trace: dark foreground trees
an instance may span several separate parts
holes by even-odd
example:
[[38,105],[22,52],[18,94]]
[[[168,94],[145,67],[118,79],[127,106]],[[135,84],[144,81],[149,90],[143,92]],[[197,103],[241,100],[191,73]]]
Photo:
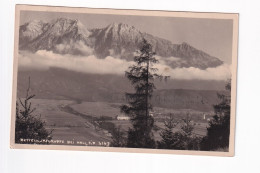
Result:
[[214,106],[215,115],[214,115],[213,119],[209,122],[209,126],[207,129],[207,134],[203,139],[201,144],[202,150],[228,150],[229,145],[230,127],[230,113],[231,93],[231,81],[229,81],[226,86],[226,90],[229,92],[225,94],[218,94],[218,96],[221,100],[219,104],[215,105]]
[[229,81],[226,86],[227,92],[222,94],[217,94],[220,100],[219,104],[213,106],[215,113],[212,120],[209,121],[209,126],[207,129],[207,134],[205,137],[201,138],[193,134],[194,125],[192,123],[191,119],[187,118],[182,120],[181,131],[173,132],[174,127],[176,127],[177,123],[171,119],[167,120],[165,124],[165,129],[161,133],[162,140],[158,142],[158,147],[163,149],[196,150],[204,150],[208,151],[213,150],[224,151],[228,151],[229,144],[230,128],[230,114],[231,92],[231,81]]
[[[187,116],[184,118],[179,122],[175,121],[172,116],[164,122],[165,127],[160,134],[160,135],[162,139],[161,141],[158,141],[158,148],[163,149],[167,149],[186,150],[200,150],[200,144],[201,138],[196,135],[193,133],[194,127],[195,126],[190,117],[188,113]],[[177,127],[178,124],[180,129],[181,130],[175,130],[173,129]]]
[[135,89],[135,93],[126,93],[126,97],[128,101],[129,105],[123,105],[120,110],[131,117],[132,127],[128,131],[127,143],[127,147],[140,148],[155,148],[155,143],[152,131],[154,125],[154,121],[153,117],[148,113],[152,110],[152,106],[150,102],[155,86],[153,82],[155,78],[162,79],[164,77],[156,73],[157,69],[152,66],[159,61],[154,57],[155,53],[152,49],[152,46],[144,39],[141,46],[137,56],[134,57],[135,65],[130,66],[128,71],[125,72],[126,77],[130,80]]
[[[44,121],[42,121],[40,115],[38,115],[34,114],[34,113],[36,109],[32,107],[31,102],[30,100],[34,97],[36,96],[29,93],[30,89],[30,77],[29,80],[29,85],[26,93],[26,97],[23,99],[19,99],[19,103],[17,100],[16,107],[16,111],[15,132],[15,143],[39,143],[39,141],[44,140],[50,140],[52,139],[51,135],[53,131],[50,131],[46,130]],[[47,141],[43,143],[48,143]]]
[[161,131],[160,135],[162,139],[161,141],[158,141],[158,147],[162,149],[171,149],[175,148],[176,149],[180,148],[180,142],[179,144],[180,134],[175,132],[173,132],[174,128],[178,125],[178,122],[174,119],[172,115],[170,115],[169,119],[167,119],[164,123],[165,128]]
[[115,127],[112,131],[112,139],[111,146],[114,147],[125,147],[126,145],[126,140],[124,131],[122,131],[120,125],[119,127]]

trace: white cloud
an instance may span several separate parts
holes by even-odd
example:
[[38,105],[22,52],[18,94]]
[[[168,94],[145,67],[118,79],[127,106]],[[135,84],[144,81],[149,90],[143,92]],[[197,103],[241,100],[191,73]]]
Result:
[[[85,73],[108,74],[112,74],[123,75],[130,65],[135,64],[132,62],[109,56],[104,59],[97,58],[93,55],[87,56],[75,56],[66,54],[64,55],[56,54],[52,52],[43,50],[40,50],[35,53],[24,52],[20,52],[19,57],[19,68],[47,69],[50,67],[57,67],[66,69]],[[209,80],[225,80],[231,77],[230,66],[226,64],[219,66],[215,68],[208,68],[204,70],[197,68],[192,67],[186,68],[176,68],[174,69],[167,65],[163,58],[159,57],[160,63],[153,66],[159,69],[158,73],[171,76],[171,79],[183,79],[188,80],[192,79]],[[172,60],[176,61],[176,58],[172,58]]]
[[162,57],[159,58],[165,61],[175,62],[176,61],[181,61],[181,59],[182,58],[174,57],[160,58]]
[[70,49],[70,45],[68,44],[57,44],[56,46],[56,50],[61,53],[65,52]]
[[93,48],[88,47],[83,41],[78,42],[76,45],[75,43],[75,48],[80,51],[83,55],[89,55],[93,54],[93,50],[94,52]]
[[123,74],[124,72],[133,62],[129,62],[109,56],[104,59],[99,59],[94,56],[95,55],[87,56],[79,56],[67,55],[69,54],[64,55],[56,54],[50,51],[40,50],[34,54],[26,52],[21,52],[19,55],[19,67],[24,68],[43,69],[47,69],[50,67],[57,67],[75,71],[88,73],[107,74]]
[[220,66],[213,68],[208,68],[204,70],[202,70],[198,68],[191,67],[187,68],[176,68],[174,69],[166,65],[160,64],[155,65],[155,67],[159,69],[159,72],[165,75],[167,75],[171,77],[171,79],[182,79],[189,80],[193,79],[206,80],[225,80],[230,78],[231,76],[231,66],[224,64]]

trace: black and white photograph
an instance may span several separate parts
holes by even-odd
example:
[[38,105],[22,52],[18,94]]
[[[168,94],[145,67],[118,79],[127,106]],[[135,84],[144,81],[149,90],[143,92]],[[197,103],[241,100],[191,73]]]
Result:
[[11,142],[11,148],[26,148],[79,150],[112,151],[156,153],[171,153],[203,155],[233,156],[234,150],[236,95],[238,14],[177,12],[78,8],[16,5],[14,69],[12,111]]

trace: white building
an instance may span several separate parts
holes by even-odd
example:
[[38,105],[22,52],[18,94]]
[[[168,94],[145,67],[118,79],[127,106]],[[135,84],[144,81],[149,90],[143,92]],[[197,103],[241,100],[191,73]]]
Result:
[[[120,114],[116,116],[116,119],[119,120],[130,120],[130,117],[125,115],[126,114]],[[149,115],[152,117],[155,115],[151,113]]]
[[130,120],[130,117],[127,116],[123,114],[119,114],[121,115],[117,115],[116,118],[118,120]]

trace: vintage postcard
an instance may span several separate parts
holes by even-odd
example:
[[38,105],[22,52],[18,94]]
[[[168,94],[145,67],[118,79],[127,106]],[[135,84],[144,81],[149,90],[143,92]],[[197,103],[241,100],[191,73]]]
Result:
[[155,11],[103,9],[16,5],[14,63],[11,135],[11,148],[20,149],[45,149],[126,152],[204,155],[227,156],[234,156],[234,150],[236,95],[237,50],[238,38],[238,14]]

